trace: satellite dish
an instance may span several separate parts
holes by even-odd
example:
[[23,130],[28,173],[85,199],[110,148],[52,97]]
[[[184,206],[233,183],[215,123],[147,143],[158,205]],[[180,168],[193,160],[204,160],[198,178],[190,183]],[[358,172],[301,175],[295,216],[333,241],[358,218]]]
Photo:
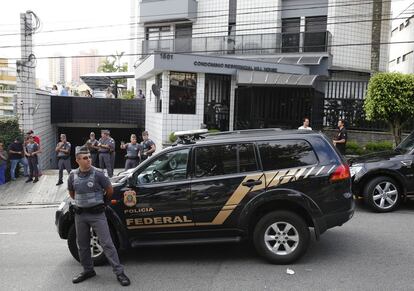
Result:
[[160,97],[160,89],[158,85],[154,84],[152,86],[152,91],[154,95],[158,98]]

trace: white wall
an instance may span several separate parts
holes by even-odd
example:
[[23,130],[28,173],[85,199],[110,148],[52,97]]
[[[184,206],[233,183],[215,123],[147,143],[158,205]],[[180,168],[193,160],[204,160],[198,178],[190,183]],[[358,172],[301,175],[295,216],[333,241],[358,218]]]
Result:
[[[389,71],[395,71],[405,73],[414,73],[414,43],[401,43],[401,44],[390,45],[390,64]],[[391,38],[391,42],[395,42],[414,41],[414,13],[408,21],[408,25],[406,20],[402,20],[396,24],[393,28],[394,29]],[[402,28],[400,31],[400,24],[403,24]],[[400,58],[398,65],[397,62],[397,58]],[[403,56],[406,55],[404,62],[403,60]]]

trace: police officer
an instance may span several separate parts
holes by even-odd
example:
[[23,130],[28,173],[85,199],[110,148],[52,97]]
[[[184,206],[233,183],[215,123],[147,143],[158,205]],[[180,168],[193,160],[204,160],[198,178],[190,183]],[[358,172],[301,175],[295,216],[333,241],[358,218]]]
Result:
[[338,122],[338,131],[336,136],[333,140],[333,142],[335,146],[339,151],[342,155],[345,155],[346,149],[346,145],[348,137],[347,136],[347,132],[345,126],[345,121],[342,119],[341,118]]
[[127,153],[125,157],[126,158],[125,165],[125,170],[126,170],[137,167],[139,163],[139,153],[141,149],[141,145],[137,143],[137,138],[135,134],[132,134],[130,138],[130,143],[125,144],[125,143],[121,141],[121,145],[120,148],[122,149],[126,149]]
[[76,148],[76,161],[79,167],[70,174],[68,181],[68,186],[69,194],[75,201],[75,223],[77,242],[80,261],[84,270],[79,274],[73,278],[72,282],[77,283],[81,282],[96,275],[93,265],[90,248],[90,228],[92,227],[96,234],[107,258],[118,280],[122,286],[126,286],[130,285],[130,280],[124,273],[124,268],[120,263],[117,251],[112,241],[105,213],[104,195],[109,200],[113,193],[113,189],[109,180],[101,171],[91,166],[91,158],[90,153],[87,147],[83,146]]
[[108,129],[109,140],[110,138],[111,143],[113,143],[113,149],[110,150],[111,157],[111,161],[112,169],[116,168],[115,167],[115,158],[116,154],[115,150],[116,146],[115,141],[110,135],[110,131]]
[[154,153],[156,149],[156,145],[155,144],[149,137],[148,131],[143,131],[142,134],[142,138],[143,138],[141,151],[140,155],[141,157],[141,161],[144,161]]
[[61,134],[60,137],[60,141],[57,145],[55,149],[57,155],[59,174],[59,179],[56,185],[57,186],[63,184],[63,170],[66,169],[68,173],[68,175],[71,171],[71,167],[70,154],[71,146],[70,142],[67,141],[66,136],[65,134]]
[[99,166],[97,158],[98,158],[98,151],[99,147],[98,146],[98,142],[95,137],[95,133],[93,132],[91,132],[89,136],[90,138],[87,140],[86,145],[88,148],[91,154],[92,164],[94,167],[98,167]]
[[101,133],[101,137],[99,140],[98,144],[99,150],[98,148],[99,156],[99,164],[101,169],[106,169],[109,177],[113,177],[113,168],[111,158],[111,151],[114,151],[115,145],[113,140],[109,136],[109,131],[107,130],[102,130]]

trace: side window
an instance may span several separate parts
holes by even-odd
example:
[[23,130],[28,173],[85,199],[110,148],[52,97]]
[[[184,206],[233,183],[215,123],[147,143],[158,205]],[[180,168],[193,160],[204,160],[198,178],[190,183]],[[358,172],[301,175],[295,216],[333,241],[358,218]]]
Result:
[[257,164],[254,153],[254,148],[253,144],[231,144],[229,145],[221,145],[198,147],[195,150],[195,176],[198,177],[213,176],[224,175],[257,170]]
[[136,184],[143,184],[184,180],[187,178],[187,164],[189,152],[189,149],[183,149],[171,152],[163,154],[155,159],[142,171],[138,175]]
[[264,171],[281,169],[297,167],[316,164],[317,163],[317,159],[313,151],[311,146],[305,141],[301,140],[280,140],[274,141],[263,142],[258,145],[261,157],[263,168]]

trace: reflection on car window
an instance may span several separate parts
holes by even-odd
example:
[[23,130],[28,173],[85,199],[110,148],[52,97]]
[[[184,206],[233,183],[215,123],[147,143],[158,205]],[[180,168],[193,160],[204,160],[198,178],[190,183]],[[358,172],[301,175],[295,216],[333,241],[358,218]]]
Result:
[[187,163],[188,159],[189,149],[182,149],[177,151],[166,153],[156,158],[138,175],[137,180],[137,184],[144,184],[160,182],[165,182],[183,180],[187,178]]
[[224,175],[257,170],[257,164],[254,153],[254,148],[253,144],[231,144],[229,145],[223,145],[199,147],[195,149],[195,176],[198,177],[213,176]]
[[317,163],[317,159],[310,145],[306,141],[294,140],[280,140],[274,141],[266,142],[259,144],[259,149],[261,157],[263,168],[265,171],[270,170],[283,169],[303,166],[308,165],[312,165]]
[[414,132],[407,137],[397,146],[396,150],[400,152],[406,154],[404,153],[409,153],[414,147]]

